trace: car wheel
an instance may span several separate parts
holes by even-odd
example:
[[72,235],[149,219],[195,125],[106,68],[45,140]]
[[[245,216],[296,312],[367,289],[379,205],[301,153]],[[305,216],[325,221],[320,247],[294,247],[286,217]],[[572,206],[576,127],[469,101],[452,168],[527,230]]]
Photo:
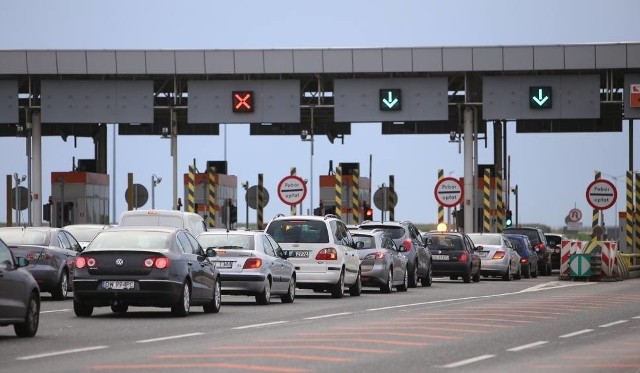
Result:
[[68,294],[69,277],[67,271],[63,270],[58,283],[51,293],[52,297],[57,300],[63,300],[67,298]]
[[74,298],[73,303],[75,315],[79,317],[89,317],[92,315],[94,307],[84,304],[79,298],[75,297]]
[[464,283],[470,283],[471,281],[471,270],[469,269],[468,268],[466,272],[461,275],[463,276],[461,276]]
[[213,297],[211,302],[203,305],[203,309],[205,313],[219,313],[221,306],[221,286],[219,278],[216,278],[214,285],[213,292]]
[[403,283],[397,287],[397,290],[401,292],[406,292],[408,289],[408,272],[406,269],[404,272],[403,279]]
[[356,282],[349,288],[349,292],[351,296],[360,296],[362,292],[362,288],[361,275],[359,270],[358,272]]
[[511,281],[512,279],[511,270],[509,265],[506,272],[506,273],[502,275],[502,280],[505,281]]
[[520,280],[522,277],[521,271],[521,267],[518,263],[518,270],[516,274],[514,275],[514,279],[516,280]]
[[531,269],[530,264],[525,267],[525,270],[523,274],[524,278],[528,278],[527,279],[531,277]]
[[180,317],[184,317],[188,316],[190,309],[190,300],[191,298],[189,284],[186,282],[184,282],[182,291],[181,298],[175,305],[171,307],[171,311],[174,316]]
[[270,278],[267,278],[264,286],[262,292],[256,295],[256,302],[261,305],[267,305],[270,303],[271,293],[271,285]]
[[409,278],[409,288],[413,288],[417,287],[418,275],[418,265],[419,264],[415,263],[411,266]]
[[111,308],[112,312],[117,313],[125,313],[129,310],[128,309],[129,306],[125,304],[118,304],[114,305],[111,305]]
[[451,275],[453,276],[449,276],[450,280],[457,280],[458,278],[458,276]]
[[380,291],[383,293],[389,293],[392,291],[393,283],[393,270],[391,267],[388,271],[388,274],[386,283],[384,285],[380,286]]
[[480,266],[478,266],[477,272],[472,277],[472,281],[475,282],[479,282],[480,280]]
[[333,298],[342,298],[344,295],[344,269],[340,272],[340,276],[337,283],[333,285],[331,289],[331,293]]
[[552,272],[551,263],[547,263],[546,267],[547,267],[546,271],[546,275],[551,276],[552,274]]
[[291,276],[287,293],[281,297],[281,302],[284,303],[293,303],[295,298],[296,281],[294,276]]
[[537,278],[538,276],[538,267],[537,262],[535,268],[532,272],[531,275],[532,278]]
[[433,279],[432,264],[430,264],[429,267],[427,275],[421,278],[421,282],[423,287],[429,287],[432,285]]
[[40,302],[38,294],[34,292],[32,293],[27,306],[27,311],[24,323],[15,324],[14,327],[15,334],[19,337],[33,337],[37,332],[39,324],[40,306]]

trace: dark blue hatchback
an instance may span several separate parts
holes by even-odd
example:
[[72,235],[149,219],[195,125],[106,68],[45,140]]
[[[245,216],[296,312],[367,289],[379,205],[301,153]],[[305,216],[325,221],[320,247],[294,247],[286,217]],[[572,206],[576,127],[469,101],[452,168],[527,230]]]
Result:
[[523,277],[528,278],[532,277],[537,278],[539,270],[538,269],[538,257],[531,247],[530,241],[526,235],[514,234],[505,234],[513,246],[515,251],[520,255],[521,271]]

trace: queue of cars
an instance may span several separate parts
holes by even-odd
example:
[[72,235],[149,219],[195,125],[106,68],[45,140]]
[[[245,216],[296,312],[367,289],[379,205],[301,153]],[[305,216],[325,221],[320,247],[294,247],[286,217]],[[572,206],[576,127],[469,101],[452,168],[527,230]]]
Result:
[[[540,238],[535,245],[527,234],[505,233],[420,232],[411,222],[380,222],[366,221],[356,226],[347,226],[336,215],[314,216],[279,216],[271,220],[263,231],[214,229],[207,231],[199,215],[179,211],[139,210],[125,213],[119,225],[73,225],[62,228],[42,227],[0,228],[0,326],[13,325],[17,336],[34,337],[39,326],[40,292],[50,292],[53,299],[65,299],[72,290],[74,312],[79,317],[90,317],[96,307],[110,307],[113,313],[126,313],[130,306],[170,308],[173,315],[183,317],[189,314],[192,306],[202,306],[205,313],[219,313],[223,294],[255,297],[256,303],[267,306],[275,295],[284,303],[294,303],[297,288],[330,293],[333,298],[342,298],[347,291],[351,296],[360,296],[364,287],[378,287],[381,293],[404,292],[420,283],[425,287],[432,286],[433,276],[448,276],[452,281],[460,278],[466,283],[480,281],[481,277],[499,277],[504,280],[537,277],[539,263],[549,259],[551,252]],[[537,238],[540,231],[532,227],[519,232],[535,232]],[[81,244],[71,232],[82,238]]]

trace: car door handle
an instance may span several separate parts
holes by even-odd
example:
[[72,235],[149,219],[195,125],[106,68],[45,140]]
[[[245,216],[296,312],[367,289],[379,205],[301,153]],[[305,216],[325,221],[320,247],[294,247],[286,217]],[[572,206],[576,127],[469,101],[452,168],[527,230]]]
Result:
[[186,263],[190,266],[193,266],[193,263],[190,261],[189,261]]

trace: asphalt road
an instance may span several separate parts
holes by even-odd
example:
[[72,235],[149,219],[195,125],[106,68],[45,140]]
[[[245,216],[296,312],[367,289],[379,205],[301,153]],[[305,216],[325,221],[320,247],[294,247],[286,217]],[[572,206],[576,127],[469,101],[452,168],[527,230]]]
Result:
[[418,287],[403,293],[381,294],[373,288],[366,288],[362,296],[333,299],[330,295],[298,290],[294,304],[283,304],[275,297],[269,306],[255,305],[253,298],[224,296],[220,314],[203,314],[201,307],[193,308],[188,318],[175,318],[165,309],[132,308],[127,314],[115,315],[107,308],[97,308],[91,318],[77,318],[73,313],[71,300],[54,301],[44,294],[40,327],[36,337],[29,339],[16,338],[11,327],[0,328],[0,372],[142,372],[177,371],[212,372],[490,372],[638,372],[640,366],[640,279],[599,283],[558,281],[556,276],[542,276],[537,278],[506,282],[488,278],[476,284],[437,278],[431,288]]

